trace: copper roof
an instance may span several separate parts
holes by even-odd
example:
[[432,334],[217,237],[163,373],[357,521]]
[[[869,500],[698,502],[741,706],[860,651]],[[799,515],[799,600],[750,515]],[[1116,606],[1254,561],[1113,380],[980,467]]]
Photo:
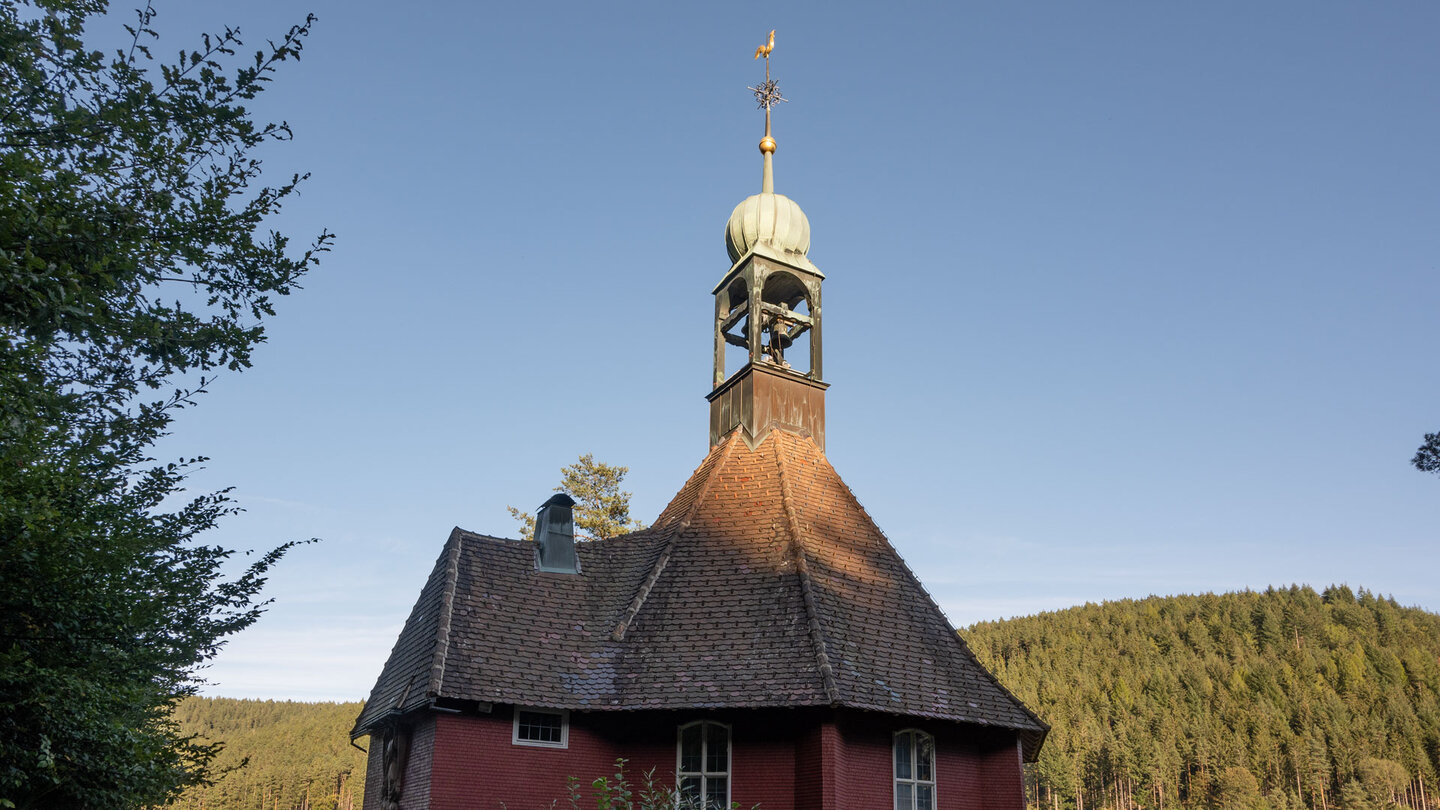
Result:
[[775,430],[752,450],[736,431],[716,446],[652,526],[643,532],[578,545],[581,575],[537,572],[532,544],[453,531],[356,724],[355,734],[366,733],[384,715],[417,709],[437,698],[595,711],[614,710],[838,706],[1015,729],[1032,759],[1049,728],[986,672],[814,443],[795,434]]

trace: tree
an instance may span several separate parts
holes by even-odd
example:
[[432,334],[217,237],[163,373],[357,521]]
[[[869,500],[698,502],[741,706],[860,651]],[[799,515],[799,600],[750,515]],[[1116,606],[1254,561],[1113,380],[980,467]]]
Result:
[[[1025,618],[981,623],[962,632],[972,652],[1053,728],[1032,771],[1046,808],[1075,806],[1081,798],[1086,808],[1138,806],[1190,810],[1252,806],[1258,791],[1262,807],[1352,810],[1352,804],[1385,807],[1414,796],[1421,784],[1435,785],[1440,752],[1440,615],[1403,606],[1363,588],[1333,586],[1320,593],[1308,587],[1295,586],[1217,595],[1154,597],[1079,607]],[[1122,703],[1122,683],[1132,694]]]
[[1359,781],[1367,801],[1375,806],[1388,807],[1396,805],[1410,781],[1410,776],[1404,766],[1397,762],[1371,757],[1361,759],[1359,770]]
[[1418,449],[1411,462],[1416,468],[1422,471],[1440,474],[1440,433],[1430,433],[1425,435],[1424,442]]
[[[587,540],[603,539],[645,528],[645,524],[630,518],[629,503],[632,494],[619,489],[629,470],[626,466],[614,466],[595,461],[592,454],[587,453],[579,457],[577,462],[562,468],[562,482],[553,490],[570,495],[576,502],[574,513],[577,528],[587,533],[580,538]],[[521,533],[524,540],[533,540],[535,521],[534,515],[508,505],[507,510],[521,525]]]
[[256,124],[246,108],[282,62],[298,58],[313,17],[236,66],[241,32],[227,28],[168,65],[151,57],[153,7],[139,11],[125,47],[109,56],[85,46],[85,29],[106,23],[107,0],[21,0],[0,5],[0,471],[0,757],[0,807],[131,807],[163,804],[187,785],[200,783],[217,748],[181,734],[170,717],[175,701],[197,689],[196,668],[217,653],[225,638],[257,620],[265,575],[290,546],[285,544],[224,575],[234,551],[201,542],[201,535],[236,508],[225,492],[183,496],[186,473],[201,458],[158,464],[148,453],[179,410],[193,404],[219,369],[245,369],[277,295],[287,295],[331,242],[327,232],[298,253],[264,224],[305,178],[296,174],[277,186],[262,186],[254,147],[291,137],[286,124]]
[[1228,767],[1221,772],[1215,781],[1216,806],[1228,810],[1255,810],[1263,805],[1258,783],[1254,775],[1248,770],[1242,767]]

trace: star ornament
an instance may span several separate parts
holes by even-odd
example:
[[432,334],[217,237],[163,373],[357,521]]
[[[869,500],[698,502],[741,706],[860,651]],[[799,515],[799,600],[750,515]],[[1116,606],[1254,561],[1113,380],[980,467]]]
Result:
[[768,110],[778,103],[789,101],[781,95],[776,79],[767,79],[759,85],[747,88],[754,92],[759,108]]

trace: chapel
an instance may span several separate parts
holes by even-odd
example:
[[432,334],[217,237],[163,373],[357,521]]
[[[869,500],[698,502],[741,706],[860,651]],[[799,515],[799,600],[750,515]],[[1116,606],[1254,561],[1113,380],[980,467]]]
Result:
[[981,665],[827,459],[822,355],[824,274],[809,260],[810,224],[798,204],[774,190],[771,108],[782,98],[768,70],[773,33],[764,55],[767,80],[753,89],[765,113],[761,191],[736,205],[724,229],[730,265],[714,286],[713,369],[706,456],[650,527],[615,538],[576,543],[571,499],[557,494],[539,508],[534,542],[485,536],[456,528],[450,533],[351,734],[369,739],[364,809],[529,810],[567,805],[567,782],[612,774],[620,757],[634,782],[645,772],[675,791],[684,807],[777,810],[1024,810],[1023,763],[1035,759],[1049,728]]

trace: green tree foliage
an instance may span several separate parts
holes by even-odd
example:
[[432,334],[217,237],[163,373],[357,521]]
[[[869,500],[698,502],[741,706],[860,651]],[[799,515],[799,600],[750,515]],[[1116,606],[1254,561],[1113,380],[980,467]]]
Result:
[[1342,585],[1319,592],[1295,585],[1288,589],[1127,600],[972,626],[963,634],[981,661],[1054,727],[1030,776],[1031,799],[1044,808],[1262,807],[1337,810],[1402,807],[1440,807],[1440,616]]
[[349,744],[349,731],[364,703],[313,703],[190,697],[179,702],[173,714],[181,733],[198,735],[201,740],[223,744],[223,751],[213,762],[214,783],[189,787],[172,806],[190,810],[357,810],[362,807],[367,754]]
[[[581,788],[581,780],[572,776],[567,778],[569,807],[573,810],[583,810],[591,805],[597,810],[713,810],[717,803],[698,797],[682,797],[673,784],[657,778],[654,768],[642,773],[640,784],[632,785],[625,771],[627,760],[619,757],[615,763],[615,771],[612,775],[595,778],[590,784],[588,792]],[[726,810],[742,810],[739,802],[731,802]],[[749,810],[760,810],[761,804],[755,804]],[[552,801],[549,807],[554,808],[557,803]]]
[[329,241],[328,233],[296,255],[283,236],[260,228],[304,178],[295,175],[279,186],[257,186],[261,166],[250,150],[290,135],[285,125],[254,123],[244,105],[262,89],[279,63],[299,56],[310,21],[235,66],[240,32],[226,29],[170,64],[151,60],[153,9],[140,11],[125,47],[108,56],[86,45],[86,29],[108,26],[105,0],[24,0],[0,4],[0,470],[0,763],[0,806],[101,808],[159,804],[200,779],[214,749],[179,732],[169,717],[174,700],[193,691],[195,667],[215,654],[223,639],[258,618],[256,594],[285,547],[263,554],[229,580],[221,575],[233,551],[200,543],[197,537],[235,508],[223,492],[180,499],[188,463],[158,464],[146,455],[179,409],[189,405],[219,368],[246,368],[275,296],[288,294]]
[[1424,442],[1418,449],[1411,462],[1416,468],[1422,471],[1440,474],[1440,433],[1430,433],[1425,435]]
[[1263,810],[1264,806],[1258,782],[1253,774],[1247,768],[1238,766],[1229,766],[1219,773],[1214,786],[1215,802],[1218,806],[1230,810]]
[[1360,761],[1357,779],[1363,791],[1365,801],[1378,807],[1392,807],[1400,803],[1411,780],[1403,765],[1395,761],[1366,757]]
[[[566,493],[577,502],[574,508],[575,524],[578,530],[586,533],[579,538],[589,540],[608,538],[645,528],[645,524],[630,518],[629,503],[632,494],[619,489],[630,468],[623,466],[615,466],[595,461],[592,454],[587,453],[579,457],[577,462],[562,468],[562,482],[553,491]],[[522,538],[528,541],[534,538],[535,516],[509,505],[508,511],[521,525]]]

